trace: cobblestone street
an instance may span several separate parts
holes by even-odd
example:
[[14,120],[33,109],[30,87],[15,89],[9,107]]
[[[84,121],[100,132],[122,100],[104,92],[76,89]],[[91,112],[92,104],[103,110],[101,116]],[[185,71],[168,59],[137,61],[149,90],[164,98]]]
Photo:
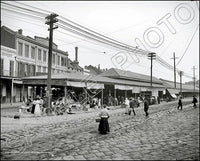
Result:
[[195,160],[199,159],[199,108],[193,109],[190,99],[189,101],[183,101],[183,110],[177,110],[177,102],[171,102],[160,105],[156,105],[150,106],[149,113],[150,113],[149,117],[145,117],[143,108],[136,108],[136,116],[132,115],[125,115],[123,109],[110,110],[111,116],[109,120],[110,128],[110,133],[106,135],[102,135],[98,134],[98,123],[95,122],[96,115],[99,111],[98,110],[88,113],[81,114],[76,116],[76,119],[69,119],[64,116],[62,122],[48,124],[20,130],[13,130],[2,134],[7,140],[1,144],[2,152],[2,159],[10,160],[16,159],[20,160],[27,159],[70,160],[142,160],[189,160],[187,159]]

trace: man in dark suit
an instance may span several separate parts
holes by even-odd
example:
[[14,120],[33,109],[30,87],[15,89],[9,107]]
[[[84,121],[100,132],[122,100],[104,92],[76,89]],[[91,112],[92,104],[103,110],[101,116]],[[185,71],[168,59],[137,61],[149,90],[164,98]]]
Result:
[[149,104],[147,98],[145,96],[144,103],[144,110],[147,117],[149,115],[148,110],[149,108]]
[[[137,107],[137,103],[135,99],[134,101],[131,97],[130,99],[129,104],[130,105],[130,109],[132,108],[134,116],[135,115],[136,115],[135,111],[134,110],[135,107]],[[131,114],[131,110],[129,112],[129,116]]]

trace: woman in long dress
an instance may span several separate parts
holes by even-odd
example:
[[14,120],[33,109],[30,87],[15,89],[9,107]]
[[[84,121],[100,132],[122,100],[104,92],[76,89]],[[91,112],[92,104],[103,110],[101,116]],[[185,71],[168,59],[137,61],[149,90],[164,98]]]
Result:
[[37,116],[41,116],[41,111],[40,104],[41,102],[39,98],[38,99],[38,96],[34,102],[35,106],[34,115]]
[[108,134],[106,133],[110,132],[108,120],[109,116],[108,110],[106,109],[106,105],[104,105],[103,108],[99,114],[99,116],[101,119],[99,124],[98,131],[102,134]]
[[125,102],[125,114],[128,114],[130,109],[129,108],[129,101],[126,97]]

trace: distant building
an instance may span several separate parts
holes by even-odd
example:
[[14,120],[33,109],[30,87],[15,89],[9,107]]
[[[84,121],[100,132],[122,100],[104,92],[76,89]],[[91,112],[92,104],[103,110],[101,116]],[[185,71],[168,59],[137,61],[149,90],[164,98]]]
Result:
[[[16,32],[2,25],[1,30],[1,77],[2,81],[1,96],[1,103],[8,102],[18,102],[23,100],[22,95],[22,83],[19,78],[46,74],[48,73],[48,57],[49,39],[36,36],[32,38],[28,36],[24,36],[21,29]],[[75,50],[76,60],[73,61],[68,58],[68,52],[60,50],[57,45],[53,42],[52,63],[52,73],[60,73],[79,72],[83,73],[83,68],[79,66],[78,57],[78,49],[76,46]],[[28,91],[31,92],[31,90]]]
[[[116,96],[120,95],[123,93],[125,93],[125,97],[137,97],[142,95],[143,96],[149,97],[153,96],[162,98],[163,91],[165,88],[160,80],[155,77],[152,77],[152,88],[150,85],[150,76],[145,75],[129,71],[125,71],[120,69],[113,68],[109,68],[111,69],[107,70],[101,74],[100,75],[100,76],[107,77],[111,78],[117,81],[119,83],[123,83],[128,85],[115,84],[113,88],[117,89],[116,94]],[[111,96],[112,94],[112,89],[111,91]]]
[[[190,82],[185,82],[185,84],[194,85],[194,81],[188,81]],[[198,80],[196,81],[195,82],[195,86],[199,88],[199,80]]]
[[103,69],[100,69],[100,65],[99,63],[98,67],[96,67],[91,65],[85,66],[85,70],[86,69],[90,71],[90,74],[97,75],[102,73],[107,70]]
[[160,79],[165,87],[166,88],[165,93],[165,97],[172,98],[176,98],[179,94],[183,94],[181,95],[185,97],[190,97],[194,95],[199,95],[199,88],[197,87],[195,87],[195,92],[194,90],[194,86],[191,84],[182,83],[182,92],[180,88],[181,87],[179,82],[176,82],[176,88],[174,88],[174,82],[172,81],[161,79]]

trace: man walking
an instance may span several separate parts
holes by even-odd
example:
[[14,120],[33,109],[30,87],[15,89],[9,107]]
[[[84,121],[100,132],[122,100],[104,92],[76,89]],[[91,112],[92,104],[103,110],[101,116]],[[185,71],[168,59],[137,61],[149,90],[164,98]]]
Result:
[[[134,101],[131,97],[130,99],[130,103],[129,101],[130,109],[132,109],[133,110],[133,114],[136,115],[135,110],[134,112],[134,108],[137,107],[137,103],[135,99]],[[129,112],[129,116],[131,114],[131,110]]]
[[198,102],[196,96],[194,94],[192,103],[194,104],[193,107],[196,108],[197,107],[196,103]]
[[145,96],[144,101],[144,110],[147,118],[148,114],[149,115],[148,111],[149,107],[149,104],[147,98]]
[[179,108],[180,106],[182,111],[182,98],[183,97],[179,96],[178,105],[178,107],[177,107],[179,111]]

